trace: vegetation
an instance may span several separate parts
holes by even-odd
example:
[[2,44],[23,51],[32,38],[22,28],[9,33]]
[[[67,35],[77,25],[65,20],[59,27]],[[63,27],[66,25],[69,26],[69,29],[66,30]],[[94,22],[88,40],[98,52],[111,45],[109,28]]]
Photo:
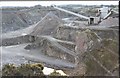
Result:
[[20,66],[16,66],[13,64],[8,64],[4,65],[3,69],[2,70],[2,75],[5,76],[43,76],[44,75],[42,71],[44,69],[43,65],[39,63],[34,63],[36,64],[21,64]]
[[[20,66],[16,66],[13,64],[7,64],[3,66],[2,71],[2,76],[45,76],[42,70],[44,69],[44,66],[43,65],[39,63],[34,63],[36,64],[21,64]],[[61,76],[61,75],[58,71],[57,73],[55,69],[49,76]]]

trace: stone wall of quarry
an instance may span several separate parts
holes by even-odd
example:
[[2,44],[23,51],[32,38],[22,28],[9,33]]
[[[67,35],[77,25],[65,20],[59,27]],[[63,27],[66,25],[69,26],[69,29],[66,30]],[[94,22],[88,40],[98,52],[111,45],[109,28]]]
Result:
[[[113,28],[101,29],[98,27],[97,29],[91,28],[87,28],[76,26],[67,26],[63,25],[63,22],[56,16],[50,12],[40,21],[34,26],[33,31],[32,31],[25,36],[20,36],[12,38],[7,38],[2,40],[2,43],[0,43],[0,46],[5,46],[16,45],[30,42],[32,44],[29,44],[25,47],[23,48],[26,50],[38,50],[38,52],[42,52],[45,56],[52,57],[56,59],[60,59],[66,61],[66,62],[70,62],[76,65],[76,67],[71,69],[63,70],[64,71],[69,75],[73,76],[74,75],[96,76],[118,76],[118,72],[119,66],[118,61],[119,61],[118,57],[119,57],[118,53],[119,49],[119,37],[118,39],[119,35],[118,30],[117,30]],[[29,15],[30,14],[34,16],[33,14],[29,11]],[[21,16],[24,17],[24,16],[25,15]]]
[[48,43],[46,49],[47,50],[43,52],[46,52],[44,53],[51,57],[54,57],[58,59],[62,59],[69,62],[75,63],[75,60],[73,56],[68,54],[69,53],[62,52],[64,51],[60,49],[55,47]]
[[[103,75],[107,76],[111,75],[114,76],[118,75],[119,63],[118,64],[119,58],[118,60],[119,56],[118,54],[119,52],[119,47],[118,49],[119,44],[118,43],[119,41],[117,40],[118,36],[118,34],[116,37],[116,35],[112,33],[112,35],[108,32],[112,32],[111,31],[107,32],[109,31],[104,32],[106,31],[101,31],[102,33],[98,38],[98,34],[95,33],[97,32],[95,32],[91,30],[91,31],[87,29],[88,30],[78,32],[77,30],[76,38],[75,43],[76,41],[76,46],[75,50],[79,57],[79,58],[78,62],[79,60],[80,65],[83,64],[84,64],[86,69],[85,69],[86,71],[84,75],[87,76],[103,76]],[[74,74],[80,75],[81,73],[79,72],[78,74],[78,72],[73,74],[73,73],[69,71],[65,71],[65,72],[70,74],[71,75],[76,75]],[[76,71],[78,71],[78,69],[73,70]]]
[[8,38],[10,39],[5,38],[7,39],[2,39],[2,43],[1,41],[0,46],[5,46],[16,45],[20,44],[27,43],[31,42],[30,37],[31,36],[25,35],[27,36],[22,36],[14,38]]
[[[44,36],[43,39],[39,38],[36,39],[39,39],[35,41],[33,45],[31,45],[32,47],[37,45],[38,48],[42,47],[42,52],[46,55],[50,57],[53,57],[57,59],[62,59],[70,62],[75,63],[75,57],[72,56],[64,52],[57,46],[52,45],[57,42],[57,43],[70,50],[71,51],[75,52],[79,58],[77,60],[78,64],[76,65],[78,66],[73,69],[64,70],[66,73],[72,76],[73,75],[78,75],[95,76],[101,76],[106,75],[104,76],[113,75],[114,76],[118,75],[118,66],[119,68],[118,59],[118,53],[119,49],[118,45],[118,31],[116,30],[100,30],[82,29],[78,29],[74,27],[59,27],[62,29],[57,29],[60,31],[58,32],[63,31],[60,33],[64,33],[65,34],[57,38],[58,34],[57,36],[58,33],[57,32],[54,36],[58,39],[52,41],[54,42],[49,41],[50,38],[46,39]],[[71,40],[68,40],[71,38],[67,35],[70,35],[70,31],[71,32],[75,34],[70,36],[72,36]],[[68,43],[66,42],[65,44],[65,41],[72,42],[73,44]],[[65,33],[65,32],[67,29],[68,33]],[[79,72],[81,71],[83,71],[84,72]],[[62,39],[65,38],[67,39]],[[73,37],[73,41],[72,39]],[[74,74],[73,72],[74,70]],[[79,71],[78,70],[79,68]]]
[[72,30],[72,28],[65,28],[64,26],[60,26],[57,30],[55,36],[54,37],[58,39],[71,41],[75,41],[75,37],[76,29]]
[[[25,47],[25,49],[29,50],[36,49],[41,49],[41,52],[45,55],[49,57],[52,57],[58,59],[62,59],[62,60],[70,62],[75,63],[75,59],[74,56],[73,56],[68,53],[67,53],[62,49],[61,48],[61,47],[58,47],[62,45],[62,48],[63,47],[70,50],[70,51],[75,49],[75,44],[73,44],[57,41],[57,40],[52,42],[48,40],[43,37],[36,38],[36,41],[33,43]],[[70,48],[72,49],[69,49]]]
[[75,52],[75,48],[76,44],[74,43],[70,44],[72,43],[61,42],[57,42],[62,46],[63,46],[72,51]]
[[[59,28],[57,29],[57,31],[56,31],[56,35],[54,36],[55,38],[62,39],[62,40],[68,40],[68,41],[72,41],[75,42],[75,38],[76,38],[76,32],[80,32],[86,30],[87,28],[84,28],[84,27],[82,28],[82,27],[71,26],[71,27],[70,26],[59,26]],[[94,29],[94,28],[93,29],[90,29],[92,32],[96,33],[98,36],[103,39],[106,39],[107,38],[115,39],[115,40],[118,39],[119,36],[118,35],[119,35],[119,31],[118,30],[110,29],[110,30],[102,30],[98,28],[98,29]],[[88,28],[89,29],[89,28]]]

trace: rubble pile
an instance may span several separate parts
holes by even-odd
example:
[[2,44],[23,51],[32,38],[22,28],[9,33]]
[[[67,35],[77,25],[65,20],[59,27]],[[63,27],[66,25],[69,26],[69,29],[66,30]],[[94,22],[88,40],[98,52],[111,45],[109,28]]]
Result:
[[119,22],[118,18],[108,17],[107,19],[102,21],[99,25],[102,26],[119,26]]
[[45,15],[51,11],[52,12],[60,18],[63,18],[69,15],[69,14],[56,10],[52,7],[48,7],[38,6],[39,7],[35,7],[25,8],[23,6],[23,9],[14,10],[14,7],[10,9],[4,8],[3,7],[2,14],[2,33],[4,33],[17,30],[27,28],[25,27],[29,27],[29,25],[31,25],[35,24],[41,20]]
[[[53,13],[49,12],[45,17],[39,19],[40,21],[32,26],[20,31],[15,32],[19,34],[14,34],[5,33],[8,34],[5,38],[3,37],[2,39],[3,43],[0,43],[1,46],[5,46],[3,47],[6,51],[6,46],[9,46],[16,45],[16,46],[21,45],[20,50],[25,52],[23,52],[17,51],[20,53],[16,53],[17,57],[19,55],[23,55],[23,57],[28,59],[29,58],[33,61],[37,62],[41,62],[45,64],[45,65],[49,65],[53,68],[58,67],[58,69],[62,69],[65,73],[71,76],[75,75],[88,76],[118,76],[118,70],[119,66],[118,61],[119,61],[118,57],[119,45],[119,32],[118,34],[119,29],[113,28],[109,28],[109,27],[115,25],[115,26],[119,25],[116,23],[119,21],[114,21],[110,22],[113,18],[109,18],[105,20],[104,20],[96,27],[98,25],[94,26],[69,26],[65,25],[63,21]],[[27,15],[19,15],[21,16],[17,16],[17,18],[20,17],[21,22],[28,25],[26,21],[25,23],[24,17]],[[25,35],[21,35],[20,33],[23,33],[23,31],[29,31],[25,33]],[[39,12],[35,15],[29,12],[30,14],[34,16],[39,15]],[[107,20],[111,23],[106,23]],[[7,47],[9,51],[10,48],[11,47]],[[103,25],[108,26],[108,27],[105,27]],[[103,27],[98,26],[102,25]],[[13,49],[15,49],[14,46]],[[66,69],[63,68],[67,67],[66,68]],[[15,50],[10,50],[13,51]],[[43,57],[45,58],[40,58]]]
[[50,12],[39,22],[38,23],[34,28],[32,33],[31,31],[31,35],[35,36],[44,35],[51,35],[55,34],[55,31],[59,25],[63,24],[62,20],[60,19],[55,15],[51,12]]
[[24,21],[21,19],[20,19],[18,15],[14,13],[4,13],[3,11],[2,16],[2,33],[4,33],[16,30],[26,28],[24,27],[28,27],[28,24]]

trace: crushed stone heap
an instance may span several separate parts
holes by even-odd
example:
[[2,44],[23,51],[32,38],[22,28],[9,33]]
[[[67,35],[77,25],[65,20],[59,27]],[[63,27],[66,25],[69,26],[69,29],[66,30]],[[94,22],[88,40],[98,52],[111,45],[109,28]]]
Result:
[[55,31],[59,25],[63,24],[62,20],[58,18],[58,17],[51,12],[50,12],[37,24],[33,30],[33,32],[31,32],[31,35],[35,36],[46,35],[51,35],[55,34]]
[[119,26],[119,19],[117,18],[109,17],[109,18],[102,21],[99,25],[102,26]]
[[2,33],[7,33],[5,32],[13,31],[27,27],[28,27],[28,24],[23,20],[15,13],[8,12],[10,13],[3,12],[2,15]]

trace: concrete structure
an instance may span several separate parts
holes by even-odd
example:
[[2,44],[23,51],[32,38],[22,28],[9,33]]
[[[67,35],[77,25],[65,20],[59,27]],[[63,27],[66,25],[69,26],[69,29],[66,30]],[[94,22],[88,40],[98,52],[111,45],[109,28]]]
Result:
[[99,9],[100,17],[103,18],[109,13],[110,9],[111,8],[105,7],[103,7]]
[[89,25],[94,24],[98,24],[100,21],[100,17],[90,17],[90,20],[89,18],[88,23]]

